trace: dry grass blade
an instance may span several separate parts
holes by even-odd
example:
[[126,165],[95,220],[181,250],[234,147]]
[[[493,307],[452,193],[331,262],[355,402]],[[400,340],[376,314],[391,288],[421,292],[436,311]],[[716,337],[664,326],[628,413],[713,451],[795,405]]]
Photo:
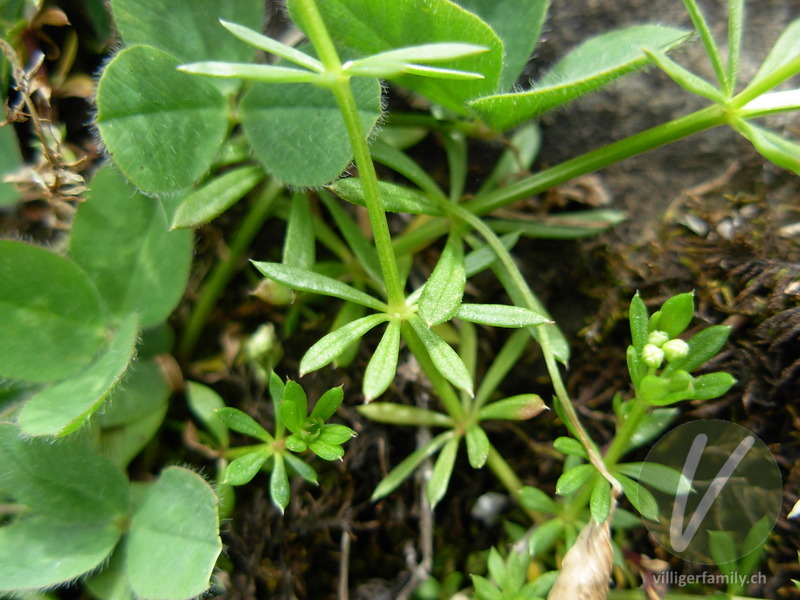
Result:
[[563,558],[561,569],[558,577],[546,600],[606,600],[613,560],[613,550],[611,546],[609,524],[613,508],[611,513],[604,523],[599,526],[592,518],[583,528],[576,541]]

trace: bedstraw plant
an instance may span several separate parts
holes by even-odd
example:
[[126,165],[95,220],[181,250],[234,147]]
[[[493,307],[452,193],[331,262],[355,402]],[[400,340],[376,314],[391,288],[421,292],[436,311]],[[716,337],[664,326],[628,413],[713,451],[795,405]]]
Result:
[[[88,589],[99,598],[188,598],[206,591],[220,549],[218,511],[230,515],[233,489],[269,471],[271,498],[281,512],[288,506],[290,473],[316,484],[316,471],[297,454],[339,460],[353,430],[330,422],[345,395],[339,386],[321,396],[310,413],[300,383],[270,374],[265,382],[273,401],[274,434],[197,382],[185,386],[190,408],[204,427],[201,438],[218,460],[216,496],[202,476],[182,467],[167,467],[153,483],[129,482],[123,471],[163,424],[170,389],[154,358],[174,353],[167,319],[185,290],[191,259],[191,229],[211,221],[240,200],[249,203],[226,256],[207,275],[175,344],[174,355],[191,359],[210,314],[257,232],[273,215],[287,222],[281,262],[254,260],[251,266],[264,277],[255,294],[288,305],[287,335],[319,294],[343,301],[330,330],[306,350],[297,375],[351,362],[364,335],[377,328],[381,335],[363,374],[361,416],[387,424],[443,429],[394,468],[372,493],[375,500],[391,493],[429,458],[437,456],[425,491],[432,507],[443,500],[462,445],[473,468],[488,466],[535,523],[522,551],[489,555],[489,578],[474,577],[477,598],[544,597],[557,575],[526,584],[526,561],[556,548],[562,553],[588,529],[630,524],[632,515],[615,504],[624,496],[644,518],[654,516],[654,501],[642,483],[675,489],[681,475],[621,461],[629,451],[655,438],[674,419],[676,402],[717,398],[735,383],[728,373],[691,374],[720,350],[729,332],[717,325],[683,339],[694,310],[692,293],[676,295],[651,316],[638,294],[631,301],[628,359],[633,398],[615,400],[616,435],[605,453],[587,433],[567,394],[558,363],[569,363],[569,343],[521,272],[512,250],[520,237],[574,238],[594,234],[623,220],[621,212],[594,210],[565,215],[558,224],[493,216],[493,211],[587,173],[717,126],[730,125],[773,163],[800,174],[800,145],[753,121],[800,108],[800,89],[774,90],[800,72],[800,19],[789,24],[750,83],[738,76],[745,2],[730,0],[726,59],[695,1],[683,0],[696,31],[661,25],[637,25],[585,40],[527,87],[516,85],[547,17],[548,0],[286,0],[288,13],[307,41],[294,47],[262,34],[263,1],[176,0],[166,9],[157,0],[110,0],[122,47],[103,69],[96,93],[96,128],[112,162],[96,174],[72,224],[68,250],[58,253],[17,241],[0,241],[0,273],[11,285],[0,286],[0,376],[4,377],[0,434],[0,493],[15,507],[0,529],[0,592],[44,589],[85,576]],[[708,100],[708,107],[532,174],[540,137],[532,120],[647,65],[662,69],[683,89]],[[553,442],[567,457],[555,499],[523,483],[484,428],[486,421],[534,419],[549,403],[532,393],[505,395],[504,379],[533,343],[538,345],[553,386],[552,406],[571,434]],[[436,394],[434,408],[380,400],[395,378],[402,345],[412,353]],[[508,147],[482,186],[467,196],[470,140],[505,139]],[[447,189],[405,150],[431,131],[441,137],[449,172]],[[702,80],[670,57],[670,52],[698,36],[710,59],[717,83]],[[507,305],[464,302],[467,281],[490,269],[511,300]],[[430,112],[385,113],[386,83],[426,100]],[[513,330],[485,370],[477,338],[486,326]],[[438,242],[442,251],[428,277],[414,267],[413,255]],[[230,430],[258,439],[259,444],[231,447]],[[357,225],[351,206],[365,207],[370,231]],[[390,213],[411,214],[410,220],[390,228]],[[326,247],[333,260],[317,260],[317,246]],[[379,179],[376,163],[399,177]],[[25,70],[15,70],[18,88],[25,89]]]

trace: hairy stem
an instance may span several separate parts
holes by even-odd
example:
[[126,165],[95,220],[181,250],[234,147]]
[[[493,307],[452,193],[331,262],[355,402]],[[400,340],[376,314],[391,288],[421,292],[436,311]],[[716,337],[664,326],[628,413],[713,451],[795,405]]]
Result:
[[350,86],[349,77],[342,72],[342,65],[333,43],[314,0],[298,0],[297,6],[302,16],[302,21],[306,28],[306,32],[326,70],[332,77],[329,85],[344,120],[363,188],[370,223],[386,288],[389,307],[393,311],[405,312],[406,304],[391,238],[380,194],[377,177],[370,153],[366,134],[360,119],[357,105]]

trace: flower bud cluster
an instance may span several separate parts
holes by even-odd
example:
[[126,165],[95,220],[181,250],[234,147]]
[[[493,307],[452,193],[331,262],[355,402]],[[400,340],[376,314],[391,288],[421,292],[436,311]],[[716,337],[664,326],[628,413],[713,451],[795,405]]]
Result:
[[668,333],[658,330],[651,332],[648,336],[647,344],[642,348],[642,359],[649,368],[659,368],[662,364],[665,358],[669,362],[673,362],[682,358],[688,354],[689,348],[688,344],[684,341],[680,339],[671,339]]

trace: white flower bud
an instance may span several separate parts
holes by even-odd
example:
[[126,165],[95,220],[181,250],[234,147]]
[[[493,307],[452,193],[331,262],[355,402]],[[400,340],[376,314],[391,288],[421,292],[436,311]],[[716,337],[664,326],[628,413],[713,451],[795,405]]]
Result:
[[660,348],[662,345],[670,340],[669,334],[660,330],[656,330],[648,334],[648,344],[651,344]]
[[687,343],[680,339],[673,339],[663,344],[662,349],[667,360],[667,361],[671,362],[685,357],[689,351],[689,347]]
[[647,366],[651,368],[656,368],[660,367],[664,359],[665,354],[663,350],[654,344],[646,344],[642,351],[642,359]]

